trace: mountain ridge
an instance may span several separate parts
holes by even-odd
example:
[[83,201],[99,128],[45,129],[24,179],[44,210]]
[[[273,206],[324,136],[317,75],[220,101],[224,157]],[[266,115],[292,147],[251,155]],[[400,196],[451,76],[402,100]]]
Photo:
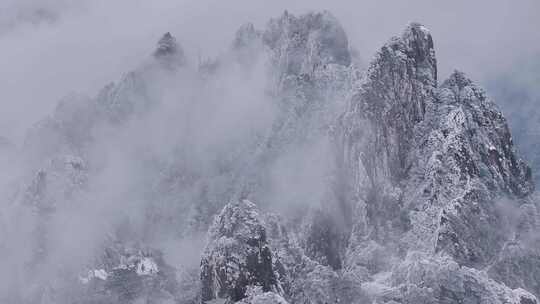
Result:
[[[100,200],[130,203],[112,208],[105,202],[102,212],[112,219],[104,225],[110,229],[92,250],[104,253],[61,275],[65,286],[53,285],[30,273],[23,278],[36,288],[5,298],[22,304],[39,301],[94,303],[303,303],[498,303],[535,304],[540,293],[540,245],[533,235],[540,230],[540,216],[531,170],[517,155],[506,119],[484,91],[457,70],[439,85],[434,42],[429,29],[414,21],[380,48],[365,72],[355,65],[346,33],[329,11],[296,16],[286,12],[259,30],[249,23],[239,27],[229,52],[208,64],[193,66],[171,33],[164,33],[150,62],[128,74],[119,83],[106,86],[95,98],[73,98],[60,103],[55,113],[29,133],[24,150],[31,172],[29,185],[15,195],[15,208],[32,219],[29,234],[39,248],[31,255],[32,271],[56,267],[56,249],[51,242],[64,221],[62,213]],[[208,234],[198,263],[174,260],[160,241],[174,242],[202,233]],[[230,107],[246,107],[246,118],[238,119],[226,107],[242,95],[228,95],[221,82],[229,77],[241,84],[249,102],[271,103],[264,115],[252,118],[263,110],[233,102]],[[173,114],[164,142],[178,140],[159,152],[144,130],[160,123],[163,112]],[[135,178],[114,174],[109,170],[127,170],[137,166]],[[259,73],[265,74],[261,83],[246,81]],[[259,124],[235,125],[241,120],[260,120]],[[127,134],[134,134],[134,144],[120,140]],[[95,196],[90,189],[100,189],[109,196]],[[255,96],[250,86],[264,93]],[[103,149],[102,142],[116,147]]]

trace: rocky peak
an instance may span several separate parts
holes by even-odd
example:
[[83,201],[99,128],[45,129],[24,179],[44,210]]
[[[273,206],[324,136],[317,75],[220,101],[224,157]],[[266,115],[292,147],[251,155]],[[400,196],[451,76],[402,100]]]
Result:
[[209,231],[207,244],[201,262],[202,302],[209,301],[215,299],[221,299],[234,302],[245,298],[248,288],[254,286],[260,286],[263,292],[278,292],[282,289],[277,282],[277,275],[273,269],[272,254],[266,236],[266,230],[254,204],[246,200],[241,200],[227,204],[215,219]]
[[[435,101],[436,81],[436,61],[431,36],[426,28],[418,24],[412,24],[407,27],[402,36],[393,38],[379,50],[349,102],[348,108],[343,115],[341,122],[344,128],[345,140],[345,145],[358,147],[348,151],[353,154],[345,154],[357,159],[362,154],[361,167],[365,167],[369,184],[383,186],[389,182],[394,183],[405,177],[410,166],[408,158],[408,153],[414,145],[413,136],[416,125],[423,120],[427,106]],[[359,181],[358,184],[367,184]],[[353,168],[358,166],[349,166]]]
[[401,39],[402,42],[405,46],[405,52],[415,61],[417,69],[426,73],[426,81],[430,81],[432,84],[436,84],[437,80],[437,71],[435,54],[433,40],[430,32],[427,28],[420,24],[412,21],[406,28],[402,34]]
[[338,64],[348,66],[352,60],[349,52],[348,39],[343,29],[338,21],[329,12],[315,13],[310,13],[297,17],[285,11],[283,15],[279,18],[271,20],[263,34],[263,42],[272,52],[272,58],[278,68],[282,70],[285,74],[311,74],[316,68],[321,67],[327,64]]
[[160,39],[157,44],[157,47],[153,54],[156,59],[163,61],[170,62],[183,63],[184,59],[184,54],[183,50],[177,42],[175,37],[170,34],[170,32],[166,32]]
[[[461,124],[457,130],[461,130],[460,141],[464,143],[469,143],[471,158],[469,162],[475,165],[476,169],[470,168],[470,177],[479,177],[483,179],[491,190],[522,197],[533,192],[534,186],[530,169],[517,155],[513,145],[512,137],[506,120],[498,108],[487,96],[483,89],[474,84],[463,72],[455,71],[442,85],[438,95],[442,108],[451,107],[454,113],[460,113]],[[446,137],[450,130],[446,129]]]
[[223,236],[225,237],[237,239],[241,241],[245,241],[259,239],[263,242],[266,242],[266,232],[260,221],[259,215],[254,204],[247,200],[239,200],[225,206],[221,212],[216,218],[212,227],[209,231],[209,239],[217,239]]
[[[501,218],[492,203],[500,194],[519,198],[531,193],[533,187],[529,168],[516,156],[506,121],[495,105],[487,98],[485,93],[462,73],[455,71],[439,90],[436,81],[436,61],[433,49],[433,42],[428,30],[417,24],[410,24],[400,38],[394,38],[379,51],[343,117],[345,168],[352,168],[348,180],[352,181],[353,197],[360,198],[359,211],[364,219],[356,222],[356,229],[376,240],[400,239],[405,232],[408,244],[416,244],[414,248],[433,248],[450,253],[459,262],[468,265],[483,265],[493,259],[493,249],[501,247],[506,236],[496,230]],[[470,235],[462,239],[459,235]]]
[[416,130],[416,148],[411,153],[410,158],[415,159],[403,198],[409,209],[408,214],[411,219],[411,228],[407,233],[408,243],[417,243],[417,248],[425,246],[450,255],[460,264],[472,267],[482,267],[492,262],[500,251],[509,237],[503,226],[503,213],[497,203],[504,199],[520,199],[532,192],[533,186],[529,169],[516,155],[506,120],[493,102],[488,99],[484,91],[476,85],[461,72],[454,72],[443,84],[437,92],[436,102],[431,105],[426,113],[426,117]]
[[[499,207],[500,200],[515,200],[523,204],[522,200],[533,192],[530,169],[517,157],[507,123],[502,114],[482,89],[460,72],[456,71],[438,89],[437,84],[437,69],[432,37],[425,27],[412,22],[400,36],[389,41],[376,55],[341,119],[343,142],[344,168],[350,171],[345,179],[352,183],[350,199],[355,213],[347,264],[360,268],[374,264],[384,269],[388,259],[382,256],[370,257],[365,262],[366,250],[374,243],[385,247],[385,251],[404,260],[407,252],[422,252],[428,255],[435,253],[435,265],[444,263],[445,258],[472,273],[464,275],[465,281],[479,281],[477,290],[471,291],[477,298],[490,298],[488,294],[501,287],[490,281],[487,275],[476,271],[494,263],[512,237],[504,223],[504,211],[508,206]],[[435,298],[441,299],[451,295],[457,302],[467,298],[469,294],[457,294],[441,277],[432,280],[445,287]],[[415,277],[414,271],[404,262],[407,276]],[[514,291],[506,290],[506,297],[514,297]],[[452,278],[458,278],[461,274],[454,270]],[[525,286],[534,280],[528,279],[527,283],[511,287]],[[508,263],[500,268],[507,272]],[[527,294],[526,301],[535,297]],[[419,302],[410,299],[403,302]],[[437,276],[444,272],[436,270]],[[424,282],[411,283],[418,286]]]

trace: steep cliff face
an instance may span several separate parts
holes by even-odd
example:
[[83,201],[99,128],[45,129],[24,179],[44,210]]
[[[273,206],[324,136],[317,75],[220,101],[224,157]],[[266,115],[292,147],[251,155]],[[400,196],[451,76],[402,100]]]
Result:
[[[484,92],[461,72],[455,72],[438,88],[437,63],[431,34],[423,25],[411,23],[399,37],[391,39],[377,54],[362,78],[358,79],[349,57],[343,56],[346,45],[336,29],[339,24],[319,26],[333,20],[325,14],[296,17],[285,14],[279,19],[271,21],[268,30],[262,33],[263,44],[270,49],[270,57],[280,73],[280,95],[285,109],[295,109],[297,115],[283,114],[270,138],[275,153],[301,139],[325,136],[335,139],[340,145],[330,153],[336,153],[336,162],[330,166],[324,199],[303,218],[302,224],[285,234],[281,224],[275,223],[270,241],[283,262],[288,287],[284,296],[292,301],[318,303],[317,299],[338,300],[352,303],[356,300],[407,303],[456,303],[475,300],[516,303],[535,303],[537,298],[519,287],[536,291],[535,276],[509,270],[510,250],[530,259],[534,251],[510,245],[519,233],[504,213],[506,201],[517,201],[520,209],[535,208],[528,197],[534,190],[530,169],[516,155],[506,120]],[[329,115],[327,120],[308,114],[316,102],[323,104],[322,111]],[[305,42],[319,39],[326,29],[337,38],[329,44]],[[348,102],[338,120],[339,111],[332,112],[330,104],[349,98]],[[248,26],[245,36],[251,41],[259,39],[260,33]],[[332,70],[329,82],[317,75],[324,70]],[[338,88],[331,97],[321,97],[330,87]],[[312,120],[324,131],[313,133]],[[509,286],[501,284],[503,273],[507,274]],[[490,275],[480,270],[486,267],[490,268]],[[310,133],[296,132],[306,128]],[[535,263],[521,260],[519,264]],[[433,277],[425,281],[428,272]],[[335,72],[348,70],[344,75]],[[337,284],[345,288],[337,291]],[[313,282],[315,276],[320,284]]]
[[[167,32],[161,39],[149,63],[123,77],[120,83],[108,85],[94,98],[71,97],[61,102],[52,116],[37,125],[28,135],[24,156],[32,160],[30,180],[15,197],[16,209],[33,219],[25,230],[32,244],[25,256],[29,263],[25,267],[43,275],[32,281],[31,296],[18,302],[93,303],[299,303],[498,303],[535,304],[540,293],[540,208],[528,166],[518,158],[506,120],[484,91],[458,70],[438,86],[434,41],[427,27],[411,22],[399,36],[391,39],[376,54],[366,72],[354,66],[347,36],[339,23],[328,11],[295,16],[286,12],[259,30],[249,23],[238,29],[228,55],[201,63],[193,71],[174,37]],[[85,191],[108,163],[98,156],[103,149],[94,141],[99,132],[120,132],[111,142],[121,145],[123,132],[136,134],[137,142],[155,143],[131,123],[148,118],[163,106],[161,93],[170,93],[175,102],[186,103],[185,107],[167,104],[164,111],[172,111],[174,132],[183,138],[166,153],[150,153],[144,144],[134,166],[143,166],[136,181],[111,196],[131,202],[119,209],[141,208],[140,214],[127,212],[126,227],[115,221],[97,246],[98,255],[81,263],[86,266],[58,276],[70,284],[56,286],[39,267],[46,264],[51,242],[47,241],[51,220],[61,211],[77,209],[78,195],[89,195],[86,200],[103,199]],[[272,111],[269,115],[237,117],[230,110],[239,104],[221,97],[229,77],[240,77],[242,86],[256,87],[244,92],[250,100],[258,97],[272,106],[245,113]],[[178,261],[188,250],[174,250],[166,255],[164,241],[175,243],[208,229],[207,240],[198,264]],[[180,80],[193,82],[171,86],[191,90],[188,97],[157,88],[156,83]],[[227,128],[239,120],[260,120],[265,124],[240,124],[240,128]],[[246,81],[259,76],[264,72],[264,84]],[[222,121],[224,114],[234,118]],[[259,203],[259,209],[246,198]],[[281,216],[267,211],[282,211]]]
[[[436,243],[436,251],[444,250],[452,255],[461,263],[471,266],[485,266],[498,253],[506,239],[510,237],[502,228],[502,217],[504,212],[500,205],[506,203],[498,201],[506,198],[519,200],[533,191],[534,187],[532,182],[530,169],[516,156],[506,121],[495,105],[486,97],[484,92],[461,73],[455,72],[443,84],[439,92],[439,105],[434,116],[438,124],[428,137],[426,146],[430,152],[420,150],[421,155],[431,155],[426,169],[441,171],[437,176],[432,173],[416,190],[424,191],[421,197],[428,198],[429,204],[441,206]],[[416,201],[422,201],[419,196]],[[459,193],[454,189],[460,189]]]
[[[360,183],[385,187],[388,183],[396,184],[407,175],[410,164],[407,156],[414,144],[413,134],[416,124],[424,119],[426,106],[434,101],[437,82],[437,70],[432,37],[426,28],[418,24],[410,24],[401,36],[393,39],[378,52],[351,100],[343,117],[345,156],[351,162],[360,162],[367,172],[370,179],[368,183]],[[364,153],[362,149],[371,149]]]
[[[489,293],[504,289],[485,275],[463,267],[484,267],[493,263],[505,245],[513,236],[504,226],[504,200],[521,200],[533,191],[530,169],[516,156],[506,120],[481,89],[459,72],[455,72],[438,89],[432,37],[422,25],[411,24],[400,37],[390,41],[376,56],[342,118],[344,167],[352,184],[351,203],[357,204],[348,256],[348,266],[355,271],[375,274],[387,269],[396,275],[395,258],[402,259],[408,276],[415,276],[418,271],[410,267],[408,252],[420,252],[440,258],[449,255],[458,266],[455,274],[456,278],[463,274],[464,285],[478,286],[460,294],[440,278],[434,278],[435,285],[450,287],[451,299],[446,298],[445,291],[429,296],[421,292],[429,301],[463,301],[472,294],[479,299],[498,297]],[[514,303],[519,303],[518,291],[507,290],[502,297]],[[405,292],[402,301],[423,301]],[[369,255],[370,251],[386,253],[382,255]],[[418,287],[419,282],[414,279],[408,283]]]
[[344,189],[350,189],[346,200],[354,211],[350,250],[356,251],[355,247],[366,248],[373,248],[369,243],[373,241],[393,247],[393,251],[398,252],[404,250],[397,242],[410,227],[411,223],[405,201],[403,186],[408,179],[416,157],[414,150],[418,144],[414,135],[419,126],[426,118],[426,112],[436,101],[437,71],[432,37],[426,28],[418,24],[410,24],[400,37],[393,38],[379,51],[353,93],[346,110],[340,119],[340,139],[342,146],[341,165],[344,183],[350,185]]

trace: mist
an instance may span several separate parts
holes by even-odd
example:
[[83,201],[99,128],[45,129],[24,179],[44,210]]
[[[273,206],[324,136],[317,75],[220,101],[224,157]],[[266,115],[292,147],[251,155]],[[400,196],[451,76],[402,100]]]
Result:
[[[340,1],[334,4],[323,1],[277,1],[270,4],[259,1],[237,1],[233,4],[216,1],[174,1],[164,0],[157,2],[139,1],[64,1],[60,0],[40,1],[9,1],[2,2],[0,18],[0,38],[2,77],[1,87],[3,106],[0,128],[2,136],[19,142],[27,128],[40,118],[51,112],[57,101],[70,92],[92,94],[107,83],[118,79],[121,75],[137,66],[152,50],[152,41],[156,41],[163,32],[170,31],[176,36],[191,58],[212,57],[224,52],[229,45],[235,31],[243,22],[252,22],[261,28],[269,18],[280,15],[286,9],[294,13],[328,9],[341,21],[351,41],[351,45],[359,51],[361,57],[367,62],[382,43],[395,34],[409,21],[418,21],[429,27],[436,39],[436,49],[440,64],[439,76],[443,78],[456,68],[464,70],[474,78],[483,82],[505,69],[517,64],[519,60],[540,53],[540,44],[537,31],[540,22],[538,17],[539,5],[535,0],[515,1],[456,1],[441,3],[426,0],[401,3],[390,1]],[[46,18],[32,12],[46,11]],[[30,21],[25,15],[34,15]]]
[[[335,200],[327,186],[335,168],[335,150],[324,123],[315,126],[313,133],[291,128],[305,139],[287,144],[283,149],[265,146],[270,131],[281,119],[282,104],[275,101],[276,82],[271,62],[259,55],[246,64],[231,51],[234,34],[243,23],[252,22],[257,29],[263,29],[270,18],[280,16],[285,11],[295,14],[328,10],[340,21],[348,36],[349,47],[358,55],[357,64],[365,68],[375,53],[390,37],[398,35],[408,22],[417,21],[428,27],[433,35],[439,64],[438,76],[442,81],[455,69],[463,70],[480,83],[491,87],[499,79],[519,72],[540,54],[540,2],[535,0],[513,1],[454,1],[442,3],[426,0],[409,2],[381,1],[254,1],[131,1],[5,0],[0,5],[0,167],[0,242],[1,254],[0,297],[25,303],[59,286],[72,286],[70,280],[93,270],[104,249],[126,242],[134,251],[143,252],[159,249],[167,263],[180,270],[175,280],[191,287],[206,237],[205,231],[213,220],[205,215],[215,215],[228,201],[240,198],[256,199],[263,210],[291,216],[310,208],[323,208],[325,202]],[[111,96],[131,89],[136,86],[135,104],[119,122],[105,117],[95,105],[107,94]],[[167,31],[174,35],[184,57],[178,66],[169,67],[152,56],[157,42]],[[323,99],[338,112],[345,103],[345,96],[330,95]],[[520,83],[519,91],[535,90],[537,70]],[[504,109],[510,113],[506,94],[494,91]],[[59,139],[55,131],[59,124],[69,133]],[[523,116],[516,110],[509,117],[510,122]],[[29,289],[22,287],[27,280],[32,281]],[[117,91],[106,91],[112,82]],[[245,191],[252,184],[258,184],[249,192]],[[38,193],[29,199],[27,192]],[[40,190],[44,182],[48,191]]]

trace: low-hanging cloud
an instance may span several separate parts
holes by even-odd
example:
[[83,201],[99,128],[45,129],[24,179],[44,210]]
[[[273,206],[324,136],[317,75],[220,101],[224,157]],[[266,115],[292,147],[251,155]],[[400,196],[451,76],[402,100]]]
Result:
[[[236,1],[232,3],[217,1],[178,1],[166,0],[156,1],[75,1],[58,0],[38,1],[3,1],[0,17],[0,65],[2,110],[0,120],[0,136],[20,141],[27,127],[51,111],[59,98],[70,92],[93,94],[101,87],[134,67],[151,52],[153,43],[163,32],[170,31],[176,35],[190,56],[214,56],[223,52],[230,43],[234,32],[241,23],[250,21],[261,27],[269,18],[280,14],[286,9],[294,13],[328,9],[343,23],[353,45],[367,62],[378,47],[410,21],[418,21],[427,25],[434,34],[440,67],[439,74],[443,77],[455,68],[464,70],[480,81],[515,63],[517,59],[529,56],[540,50],[538,35],[540,4],[536,0],[512,1],[465,1],[437,2],[422,0],[403,2],[385,1],[275,1],[271,3],[260,1]],[[47,20],[43,22],[30,21],[26,18],[12,17],[32,15],[36,11],[42,11]]]
[[[247,77],[243,66],[232,63],[208,79],[201,79],[197,64],[206,58],[226,57],[235,31],[242,23],[250,21],[261,29],[268,19],[279,15],[286,9],[294,14],[329,9],[342,23],[353,46],[365,63],[379,47],[412,19],[426,24],[433,31],[440,65],[439,76],[443,78],[454,68],[459,68],[482,80],[540,49],[540,42],[535,36],[540,20],[533,15],[540,10],[538,1],[456,1],[444,3],[422,0],[412,2],[378,1],[277,1],[271,2],[242,0],[233,3],[214,0],[202,1],[85,0],[74,2],[63,0],[35,1],[5,1],[0,16],[0,96],[0,139],[5,138],[10,152],[0,152],[0,162],[5,169],[0,177],[0,197],[13,197],[10,187],[13,180],[27,178],[26,165],[12,161],[28,129],[37,121],[52,114],[59,100],[73,91],[91,100],[106,83],[118,82],[127,71],[146,68],[156,40],[165,32],[170,31],[176,36],[188,59],[187,65],[175,72],[165,71],[149,74],[148,90],[156,104],[143,116],[127,121],[122,127],[100,126],[92,129],[93,144],[84,155],[93,176],[81,193],[60,203],[66,204],[46,223],[51,251],[46,265],[37,280],[46,281],[48,272],[58,271],[60,262],[66,268],[79,269],[100,249],[110,233],[124,223],[140,237],[151,239],[155,246],[161,248],[169,261],[177,266],[196,264],[202,244],[203,235],[185,236],[182,230],[150,226],[146,212],[150,203],[164,208],[153,215],[161,221],[182,221],[176,218],[166,218],[171,213],[194,212],[192,204],[202,193],[236,195],[239,189],[228,189],[228,181],[249,171],[250,150],[244,146],[254,144],[272,124],[275,112],[266,90],[268,83],[264,73],[267,62],[256,62]],[[303,208],[306,202],[320,203],[328,194],[324,188],[332,165],[331,144],[324,139],[296,147],[269,165],[267,192],[261,193],[264,199],[275,202],[274,209],[289,211],[291,206]],[[0,244],[12,249],[3,261],[13,273],[24,273],[25,261],[32,258],[16,252],[30,253],[32,244],[34,219],[31,214],[22,214],[14,224],[12,219],[0,220],[4,234],[17,236],[0,240]],[[11,274],[0,275],[0,285],[13,287]],[[10,200],[0,214],[6,218],[15,207]],[[186,186],[177,192],[164,190],[180,185]],[[166,172],[169,167],[180,168],[178,172]],[[210,202],[225,198],[207,197]],[[200,182],[211,177],[211,183]],[[183,229],[191,223],[180,223]],[[223,189],[207,189],[217,185]]]

